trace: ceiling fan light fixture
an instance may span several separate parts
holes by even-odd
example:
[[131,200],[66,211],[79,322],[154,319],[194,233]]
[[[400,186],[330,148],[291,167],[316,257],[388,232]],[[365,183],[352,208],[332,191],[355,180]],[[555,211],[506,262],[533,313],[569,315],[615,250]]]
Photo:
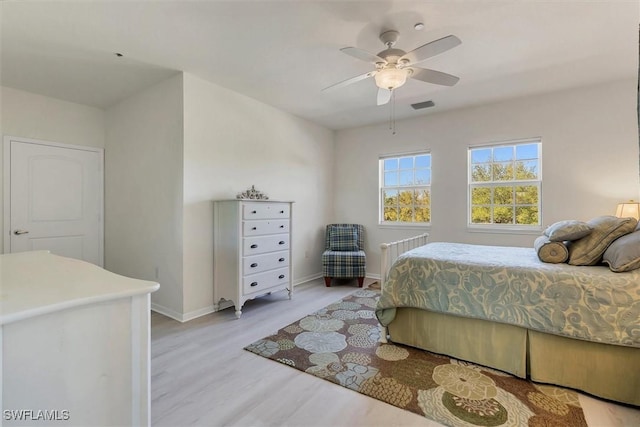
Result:
[[405,84],[409,73],[409,69],[390,68],[386,68],[379,71],[375,74],[375,80],[376,84],[379,88],[384,89],[393,90]]

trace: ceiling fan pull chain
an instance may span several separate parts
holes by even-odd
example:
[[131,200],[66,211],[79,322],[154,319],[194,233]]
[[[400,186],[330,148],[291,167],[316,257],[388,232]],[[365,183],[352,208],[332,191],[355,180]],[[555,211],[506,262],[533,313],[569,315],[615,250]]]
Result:
[[395,108],[395,91],[391,89],[390,115],[390,131],[391,129],[393,135],[397,134],[396,133],[396,129]]

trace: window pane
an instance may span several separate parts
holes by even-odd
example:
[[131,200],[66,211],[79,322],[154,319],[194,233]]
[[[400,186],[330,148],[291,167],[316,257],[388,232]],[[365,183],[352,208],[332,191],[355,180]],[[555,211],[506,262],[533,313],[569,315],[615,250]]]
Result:
[[491,149],[487,148],[488,149],[475,149],[471,150],[471,162],[475,164],[476,163],[486,163],[491,161]]
[[494,207],[493,214],[494,212],[494,223],[499,224],[514,224],[513,211],[513,207],[506,207],[500,206],[498,207]]
[[384,169],[385,171],[390,170],[394,170],[398,169],[398,159],[385,159],[384,162]]
[[398,191],[396,190],[387,190],[383,191],[383,200],[384,206],[397,206],[398,202]]
[[431,170],[429,169],[419,169],[415,171],[415,183],[418,184],[428,185],[431,184]]
[[431,156],[429,155],[419,155],[421,156],[416,156],[415,161],[415,167],[418,168],[430,168],[431,166]]
[[525,225],[537,225],[539,222],[538,212],[538,208],[534,206],[527,206],[525,207],[516,207],[516,224]]
[[539,159],[538,152],[538,144],[528,144],[524,145],[516,145],[516,160],[534,159]]
[[496,205],[513,205],[513,187],[509,186],[510,187],[496,187],[494,190],[494,199],[493,203]]
[[384,185],[385,187],[392,186],[397,186],[398,184],[398,176],[397,172],[385,172],[384,177]]
[[487,187],[475,187],[477,188],[472,188],[471,193],[471,204],[474,205],[491,204],[491,189]]
[[404,206],[412,206],[414,203],[414,194],[413,190],[404,190],[399,193],[398,199],[399,201],[399,205]]
[[398,213],[398,208],[386,207],[384,209],[384,220],[387,221],[398,221],[399,214]]
[[411,169],[414,167],[413,164],[413,157],[403,157],[405,158],[400,158],[399,165],[400,163],[400,169]]
[[491,222],[490,209],[489,207],[481,207],[475,206],[471,208],[471,222],[475,224],[486,224]]
[[538,179],[538,160],[530,160],[526,161],[520,161],[516,163],[516,179],[522,180],[529,179]]
[[412,185],[414,184],[413,179],[413,170],[410,170],[406,171],[400,171],[399,176],[400,174],[400,180],[399,185],[404,186],[408,185]]
[[509,181],[513,180],[513,167],[511,162],[505,162],[503,163],[493,163],[493,181]]
[[493,161],[495,162],[512,161],[513,159],[513,151],[514,151],[512,146],[508,146],[510,147],[498,147],[494,148],[493,153]]
[[401,207],[399,210],[399,217],[398,221],[405,222],[413,222],[413,208],[411,207]]
[[430,209],[425,207],[415,208],[415,221],[418,222],[430,222],[431,220],[430,213]]
[[472,172],[472,176],[471,178],[472,182],[482,182],[491,181],[491,168],[490,164],[478,164],[473,166]]
[[421,190],[415,190],[415,204],[416,206],[425,207],[430,207],[430,194],[429,190],[423,189],[419,189]]
[[539,198],[538,191],[538,186],[517,186],[515,192],[516,190],[516,204],[527,204],[538,205]]

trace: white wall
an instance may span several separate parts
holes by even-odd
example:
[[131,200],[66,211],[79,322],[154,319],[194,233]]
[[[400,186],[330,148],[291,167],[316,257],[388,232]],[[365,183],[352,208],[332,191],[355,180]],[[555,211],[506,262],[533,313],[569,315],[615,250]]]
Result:
[[254,185],[273,200],[294,201],[292,238],[294,283],[318,276],[321,271],[320,256],[323,248],[324,226],[329,220],[332,212],[333,152],[334,135],[332,131],[186,73],[184,79],[184,255],[185,313],[194,315],[210,308],[213,303],[213,250],[212,201],[218,199],[234,199],[236,194]]
[[183,188],[182,172],[183,126],[182,75],[176,75],[106,110],[105,175],[105,267],[111,271],[130,277],[158,281],[161,285],[160,289],[152,295],[152,306],[165,313],[175,317],[180,315],[183,309],[182,268],[182,212]]
[[[82,145],[103,148],[105,141],[104,111],[100,109],[47,97],[40,95],[7,87],[0,87],[1,112],[0,117],[0,133],[4,136],[9,135],[75,145]],[[0,149],[0,188],[0,195],[3,190],[3,150]],[[3,223],[3,197],[0,197],[0,228]],[[2,239],[0,239],[0,253],[4,252]]]
[[636,109],[637,81],[633,79],[606,84],[513,100],[495,104],[436,114],[398,122],[396,136],[391,135],[386,124],[340,131],[336,134],[334,203],[337,221],[359,222],[365,225],[367,233],[368,274],[379,274],[379,244],[419,233],[419,229],[382,228],[378,226],[378,155],[427,149],[431,151],[433,164],[432,179],[432,224],[429,241],[445,241],[500,245],[530,246],[536,236],[529,234],[507,234],[468,232],[466,224],[467,170],[467,149],[469,145],[540,136],[542,140],[543,200],[543,226],[564,219],[589,219],[598,215],[613,214],[617,203],[632,198],[637,200],[640,192],[638,158],[638,126]]

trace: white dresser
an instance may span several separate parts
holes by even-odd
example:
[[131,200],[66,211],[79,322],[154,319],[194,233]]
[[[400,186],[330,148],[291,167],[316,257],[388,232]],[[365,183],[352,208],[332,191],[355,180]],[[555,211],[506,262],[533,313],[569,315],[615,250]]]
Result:
[[292,294],[291,232],[293,202],[262,200],[226,200],[214,202],[214,309],[219,310],[221,298],[235,303],[235,314],[239,318],[245,301],[279,290],[288,290],[290,299]]

